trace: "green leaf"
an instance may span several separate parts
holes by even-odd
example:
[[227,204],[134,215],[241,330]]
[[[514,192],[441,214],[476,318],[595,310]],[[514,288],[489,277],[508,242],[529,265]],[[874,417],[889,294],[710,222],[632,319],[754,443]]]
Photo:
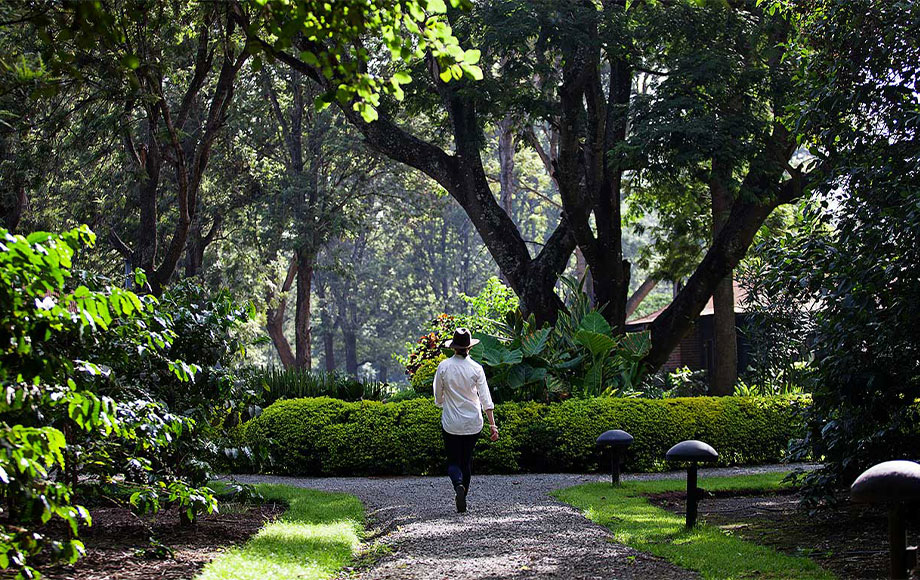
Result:
[[579,330],[575,336],[577,342],[587,348],[591,353],[595,357],[608,355],[617,345],[617,341],[609,336],[586,330]]
[[319,61],[317,57],[313,52],[307,51],[302,51],[300,54],[300,59],[307,64],[315,67],[320,65]]
[[585,395],[592,396],[599,394],[602,389],[603,383],[603,361],[600,361],[590,367],[583,379],[583,389]]
[[425,8],[429,13],[438,14],[442,14],[446,13],[447,7],[443,0],[427,0]]
[[551,332],[551,328],[547,327],[530,334],[524,335],[521,339],[521,349],[525,357],[537,356],[543,351],[548,341]]
[[121,64],[127,68],[133,70],[139,68],[140,64],[139,58],[135,55],[131,54],[132,55],[124,55],[121,59]]
[[650,331],[635,332],[628,333],[620,337],[620,346],[626,355],[636,358],[644,357],[650,350],[652,345],[651,342]]
[[479,66],[472,65],[468,65],[464,67],[465,73],[469,75],[472,79],[478,81],[484,78],[483,72]]
[[607,335],[611,335],[612,328],[602,315],[596,311],[591,311],[583,318],[578,328],[595,333]]

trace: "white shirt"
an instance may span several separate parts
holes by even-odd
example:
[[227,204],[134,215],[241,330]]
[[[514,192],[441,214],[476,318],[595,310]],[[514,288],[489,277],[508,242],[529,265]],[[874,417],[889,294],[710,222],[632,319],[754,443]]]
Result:
[[442,426],[447,433],[457,435],[467,435],[478,434],[484,426],[482,410],[494,409],[483,368],[471,358],[456,355],[441,362],[438,367],[433,382],[435,404],[442,409]]

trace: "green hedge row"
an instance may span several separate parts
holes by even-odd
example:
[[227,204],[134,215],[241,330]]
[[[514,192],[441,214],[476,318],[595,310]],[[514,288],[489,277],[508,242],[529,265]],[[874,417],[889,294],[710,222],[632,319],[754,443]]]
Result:
[[[699,439],[710,443],[720,454],[720,464],[760,464],[783,460],[789,441],[802,433],[801,412],[809,402],[803,397],[761,398],[727,397],[696,397],[668,399],[606,399],[572,400],[556,404],[506,403],[496,406],[495,415],[502,436],[497,443],[489,442],[485,430],[475,450],[475,471],[480,473],[551,472],[588,472],[607,469],[609,461],[594,443],[604,430],[620,428],[636,437],[627,457],[627,470],[650,471],[665,469],[664,454],[670,446],[684,439]],[[330,398],[279,400],[243,427],[245,440],[251,445],[267,445],[274,460],[270,471],[296,475],[381,475],[442,473],[444,465],[440,412],[431,399],[418,399],[395,403],[365,402],[350,403]]]

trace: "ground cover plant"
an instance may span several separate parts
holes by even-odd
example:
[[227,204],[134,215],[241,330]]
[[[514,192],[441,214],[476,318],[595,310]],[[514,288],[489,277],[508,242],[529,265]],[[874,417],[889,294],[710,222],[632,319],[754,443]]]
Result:
[[[753,577],[764,578],[831,579],[832,575],[807,558],[786,555],[769,548],[745,541],[716,527],[702,523],[690,530],[686,530],[684,517],[652,505],[644,495],[685,489],[685,481],[677,479],[646,482],[629,481],[617,488],[605,483],[587,484],[553,492],[555,497],[584,511],[586,518],[610,528],[616,541],[659,556],[688,569],[698,571],[704,579],[722,580]],[[700,478],[700,487],[707,490],[774,490],[783,485],[785,474],[762,474],[752,476]]]
[[212,560],[195,580],[260,580],[267,578],[282,580],[316,580],[327,578],[352,561],[360,543],[364,528],[364,510],[360,500],[348,494],[332,493],[280,485],[259,485],[255,487],[266,500],[280,501],[288,505],[288,510],[277,520],[266,525],[244,546],[229,551]]
[[[808,398],[697,397],[668,399],[632,399],[600,398],[545,404],[531,402],[498,404],[494,412],[503,436],[493,444],[483,435],[476,452],[476,471],[482,473],[547,472],[585,472],[605,468],[609,461],[594,441],[603,431],[615,428],[625,429],[636,438],[627,458],[627,470],[660,470],[665,467],[664,454],[671,445],[691,437],[706,440],[719,451],[722,464],[751,464],[776,462],[782,460],[791,439],[802,436],[800,416]],[[247,446],[267,449],[273,461],[261,467],[267,471],[300,475],[366,475],[435,473],[441,471],[443,459],[440,411],[429,398],[387,404],[369,401],[350,403],[328,398],[281,400],[240,428],[240,435]]]

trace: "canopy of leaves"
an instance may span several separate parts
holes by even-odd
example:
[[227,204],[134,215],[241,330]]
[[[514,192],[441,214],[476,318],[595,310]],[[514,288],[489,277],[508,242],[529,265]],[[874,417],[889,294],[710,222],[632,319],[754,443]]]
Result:
[[799,120],[815,138],[810,144],[823,176],[798,238],[787,240],[773,252],[770,280],[773,292],[798,297],[802,308],[816,309],[814,343],[819,382],[814,399],[814,427],[809,441],[816,456],[825,457],[826,468],[807,478],[817,499],[836,486],[849,484],[864,468],[885,460],[915,457],[920,429],[920,335],[915,331],[920,321],[920,197],[916,185],[920,176],[920,97],[920,6],[911,2],[884,4],[866,1],[825,0],[819,3],[792,2],[784,5],[799,30],[796,44],[801,65],[798,80],[809,92]]

